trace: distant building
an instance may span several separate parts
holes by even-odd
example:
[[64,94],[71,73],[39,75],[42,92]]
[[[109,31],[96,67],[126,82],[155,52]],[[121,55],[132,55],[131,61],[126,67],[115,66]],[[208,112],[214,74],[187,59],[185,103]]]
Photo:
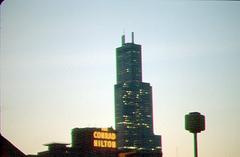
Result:
[[39,152],[37,156],[40,157],[72,157],[71,152],[70,152],[68,147],[66,146],[69,144],[55,143],[51,143],[49,144],[45,144],[45,146],[48,146],[48,150],[47,151]]
[[114,129],[112,128],[74,128],[72,131],[72,144],[71,151],[74,155],[72,156],[89,157],[117,157],[116,133]]
[[119,150],[127,150],[152,151],[157,151],[161,153],[161,135],[154,135],[153,128],[152,88],[149,83],[142,82],[142,64],[141,45],[135,44],[134,41],[134,35],[132,32],[132,43],[125,43],[125,35],[122,36],[122,46],[116,49],[116,59],[117,83],[115,86],[115,123],[118,139],[117,137],[117,142]]
[[54,143],[46,144],[44,145],[49,147],[47,151],[39,152],[38,155],[34,156],[35,155],[30,155],[27,157],[117,157],[118,153],[117,151],[116,138],[116,131],[112,128],[76,128],[72,129],[72,143],[71,147],[68,147],[68,144],[58,143]]
[[[161,135],[155,135],[153,131],[152,92],[152,88],[149,83],[142,82],[142,70],[141,49],[141,45],[135,44],[134,41],[134,35],[132,32],[132,43],[125,43],[125,36],[122,36],[122,46],[116,49],[117,73],[117,83],[115,86],[115,119],[116,131],[112,128],[76,128],[72,129],[72,146],[68,148],[68,144],[56,143],[44,144],[49,147],[47,151],[40,152],[36,155],[28,155],[28,157],[162,157]],[[25,157],[25,154],[23,153],[1,135],[1,157]]]
[[138,151],[122,152],[118,154],[118,157],[158,157],[162,156],[161,152],[156,150],[152,151],[152,150],[139,151],[138,149]]
[[14,145],[0,134],[0,157],[25,157],[27,156]]

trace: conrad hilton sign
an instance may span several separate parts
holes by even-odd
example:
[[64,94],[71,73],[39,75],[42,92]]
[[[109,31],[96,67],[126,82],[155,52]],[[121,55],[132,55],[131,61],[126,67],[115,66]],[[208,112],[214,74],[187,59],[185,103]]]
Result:
[[94,131],[93,134],[93,145],[94,147],[105,148],[110,148],[115,149],[116,147],[116,134],[115,132],[111,132],[106,128],[102,128],[101,131]]

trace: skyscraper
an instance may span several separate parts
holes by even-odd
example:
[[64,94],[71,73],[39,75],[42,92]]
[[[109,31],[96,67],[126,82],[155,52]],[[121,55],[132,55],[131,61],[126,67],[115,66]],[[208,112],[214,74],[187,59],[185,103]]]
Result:
[[134,41],[134,33],[132,33],[132,43],[125,43],[125,35],[122,36],[122,46],[117,48],[116,49],[116,63],[117,83],[115,86],[115,123],[117,134],[117,144],[119,149],[151,150],[161,150],[161,136],[157,135],[154,135],[153,131],[152,96],[152,88],[149,83],[142,82],[142,74],[141,45],[135,44]]

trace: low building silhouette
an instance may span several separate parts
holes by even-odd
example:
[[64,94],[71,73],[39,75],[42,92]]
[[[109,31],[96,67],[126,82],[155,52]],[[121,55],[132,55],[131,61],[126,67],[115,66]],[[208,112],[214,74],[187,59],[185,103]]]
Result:
[[0,156],[3,157],[26,157],[26,155],[21,151],[13,144],[0,134]]
[[49,144],[45,144],[45,146],[48,146],[48,150],[47,151],[39,152],[37,156],[40,157],[70,157],[72,156],[70,150],[69,152],[69,148],[66,146],[69,144],[57,143],[51,143]]
[[137,150],[135,151],[123,152],[119,152],[118,157],[162,157],[162,153],[158,151],[154,150],[143,150],[139,151],[141,150]]
[[73,129],[72,130],[72,143],[71,147],[67,146],[70,144],[60,143],[54,143],[46,144],[44,145],[49,147],[47,151],[40,152],[35,156],[32,155],[28,157],[117,157],[118,155],[117,147],[116,142],[116,131],[112,128],[75,128]]

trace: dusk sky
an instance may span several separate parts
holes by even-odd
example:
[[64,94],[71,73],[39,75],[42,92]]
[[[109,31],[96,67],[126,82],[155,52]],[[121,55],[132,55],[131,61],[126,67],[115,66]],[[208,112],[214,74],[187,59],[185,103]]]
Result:
[[71,143],[71,129],[78,127],[114,127],[114,86],[116,79],[115,49],[121,45],[121,36],[125,33],[127,42],[131,41],[131,32],[135,32],[135,43],[142,45],[143,75],[143,81],[150,83],[153,88],[154,133],[162,136],[163,157],[193,157],[193,135],[184,129],[184,115],[193,111],[197,111],[206,116],[206,130],[198,134],[199,157],[240,157],[240,151],[240,56],[240,2],[222,1],[197,1],[121,0],[105,0],[101,1],[93,0],[5,0],[1,5],[1,23],[0,27],[1,47],[1,61],[0,65],[1,75],[1,134],[13,143],[26,154],[36,154],[47,149],[43,144],[54,142]]

